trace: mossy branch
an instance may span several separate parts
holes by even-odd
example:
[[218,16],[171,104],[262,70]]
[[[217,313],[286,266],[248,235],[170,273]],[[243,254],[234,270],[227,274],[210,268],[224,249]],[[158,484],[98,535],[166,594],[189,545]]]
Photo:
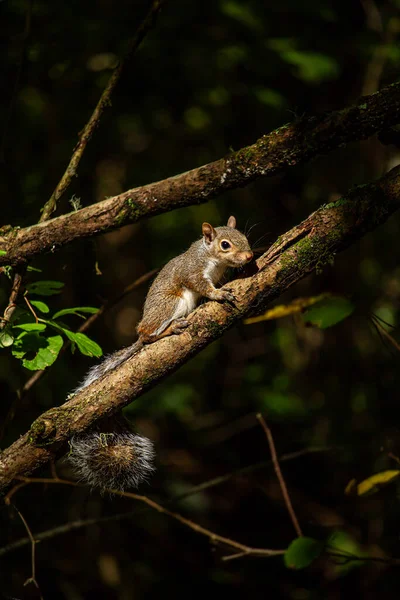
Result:
[[346,197],[322,207],[297,226],[282,236],[257,262],[254,274],[228,284],[238,300],[234,308],[214,302],[208,302],[202,305],[189,316],[190,326],[184,333],[161,340],[143,348],[140,352],[118,368],[65,402],[62,406],[50,409],[38,418],[32,425],[30,430],[0,455],[0,489],[5,488],[17,477],[28,474],[41,465],[54,458],[68,439],[90,427],[98,420],[112,415],[154,386],[164,377],[173,372],[215,340],[252,310],[263,307],[313,270],[324,261],[338,253],[387,220],[390,215],[400,207],[400,167],[396,167],[375,183],[354,188]]
[[0,249],[7,253],[0,256],[0,265],[9,264],[15,266],[46,252],[52,251],[77,239],[97,235],[145,218],[186,206],[206,202],[228,190],[244,186],[259,177],[279,174],[291,167],[310,160],[318,155],[327,153],[350,142],[367,138],[400,122],[400,82],[383,89],[378,93],[362,98],[355,106],[317,116],[305,117],[265,135],[253,144],[216,161],[176,176],[138,188],[133,189],[78,211],[23,229],[7,226],[0,229]]

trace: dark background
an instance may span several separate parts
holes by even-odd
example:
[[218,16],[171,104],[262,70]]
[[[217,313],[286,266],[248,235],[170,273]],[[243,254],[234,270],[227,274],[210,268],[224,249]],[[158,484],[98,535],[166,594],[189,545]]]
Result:
[[[343,550],[400,557],[399,490],[395,482],[369,498],[346,497],[343,490],[351,478],[362,479],[379,470],[397,468],[388,454],[400,455],[398,352],[375,332],[368,315],[372,312],[397,325],[400,288],[398,221],[396,217],[335,259],[335,263],[292,288],[279,302],[326,291],[351,297],[357,308],[352,317],[325,331],[305,326],[301,319],[288,318],[250,326],[241,324],[126,410],[137,430],[153,439],[157,450],[157,474],[139,491],[221,535],[252,546],[284,549],[296,537],[271,467],[253,470],[179,501],[175,499],[198,484],[270,458],[265,436],[254,415],[260,411],[268,416],[279,454],[309,449],[306,455],[281,464],[304,534],[323,540],[335,532]],[[296,0],[220,0],[215,2],[170,0],[122,79],[79,167],[79,174],[60,202],[57,214],[69,212],[73,195],[85,206],[126,190],[214,161],[299,116],[342,108],[398,78],[400,54],[396,36],[400,28],[399,2]],[[287,571],[281,558],[243,558],[224,563],[225,548],[130,499],[102,497],[86,489],[57,485],[31,484],[12,497],[34,534],[80,519],[92,519],[98,522],[39,543],[36,549],[37,576],[44,598],[75,600],[104,597],[117,600],[165,597],[186,598],[214,594],[306,600],[318,598],[398,598],[399,568],[378,563],[338,565],[324,558],[305,571]],[[25,26],[29,2],[4,0],[0,4],[1,61],[0,130],[0,190],[2,223],[23,226],[35,223],[67,165],[76,142],[129,39],[143,17],[147,1],[34,1],[29,32]],[[256,247],[266,246],[321,205],[342,196],[353,184],[369,182],[399,162],[396,152],[373,139],[348,146],[278,177],[261,180],[204,205],[178,210],[91,240],[80,241],[34,261],[43,274],[29,273],[29,280],[52,279],[65,281],[64,293],[50,299],[52,309],[101,304],[144,273],[183,251],[199,234],[204,219],[218,226],[234,213]],[[4,448],[24,432],[40,413],[62,402],[94,361],[77,353],[63,355],[25,399],[1,444]],[[133,341],[147,286],[143,287],[100,318],[89,333],[107,353]],[[22,586],[31,573],[29,545],[0,557],[0,588],[5,595],[21,598],[39,597],[33,585]],[[4,349],[0,361],[1,416],[5,415],[17,391],[31,375]],[[0,507],[1,547],[27,535],[13,507]],[[11,283],[3,276],[0,301],[6,307]],[[59,474],[72,477],[65,464],[58,464]],[[100,520],[127,512],[129,518]],[[80,322],[72,317],[68,324],[77,328]],[[36,473],[49,477],[48,468]]]

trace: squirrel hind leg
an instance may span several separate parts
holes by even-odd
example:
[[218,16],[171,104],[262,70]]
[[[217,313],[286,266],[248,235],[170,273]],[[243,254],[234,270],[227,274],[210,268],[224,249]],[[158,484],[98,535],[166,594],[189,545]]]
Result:
[[177,335],[181,333],[189,326],[189,321],[182,317],[174,320],[168,324],[166,328],[160,331],[160,327],[155,333],[146,335],[142,330],[140,334],[140,339],[142,343],[147,344],[152,343],[165,337],[173,335]]

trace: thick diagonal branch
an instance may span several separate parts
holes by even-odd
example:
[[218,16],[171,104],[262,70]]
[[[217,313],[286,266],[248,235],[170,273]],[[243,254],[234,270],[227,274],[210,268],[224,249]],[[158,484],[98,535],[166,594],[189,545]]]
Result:
[[70,437],[83,431],[93,425],[96,420],[110,416],[155,385],[164,377],[174,371],[209,344],[218,338],[252,309],[262,307],[309,273],[317,266],[331,261],[332,257],[387,220],[390,215],[400,207],[400,167],[397,167],[375,183],[355,188],[344,198],[320,208],[299,225],[281,237],[257,262],[258,271],[254,275],[230,283],[238,302],[235,309],[213,302],[208,302],[197,309],[189,318],[191,325],[183,334],[163,339],[148,346],[121,366],[70,399],[61,406],[47,411],[34,422],[29,431],[0,455],[0,489],[7,487],[16,476],[27,474],[56,456],[61,447]]
[[291,124],[286,125],[261,138],[253,145],[242,149],[224,158],[179,175],[126,192],[70,214],[64,215],[40,224],[21,229],[6,226],[0,229],[0,249],[7,253],[0,256],[0,265],[8,264],[17,265],[40,254],[54,250],[77,239],[96,235],[148,217],[193,204],[205,202],[229,190],[246,185],[257,178],[279,174],[291,167],[310,160],[318,155],[327,153],[338,147],[353,141],[364,139],[391,126],[400,122],[400,82],[390,86],[375,94],[362,98],[355,106],[314,117],[305,117]]

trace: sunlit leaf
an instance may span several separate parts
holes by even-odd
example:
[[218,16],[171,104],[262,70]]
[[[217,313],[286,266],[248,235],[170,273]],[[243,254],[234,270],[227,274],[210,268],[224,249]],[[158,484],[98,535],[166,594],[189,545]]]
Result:
[[57,312],[53,315],[53,319],[56,319],[60,317],[65,315],[72,314],[85,318],[83,313],[93,314],[97,313],[99,309],[94,307],[72,307],[70,308],[64,309]]
[[74,344],[76,344],[81,353],[88,356],[94,357],[98,357],[102,356],[102,350],[100,346],[83,333],[78,332],[76,333],[72,331],[66,326],[64,324],[49,320],[48,321],[42,320],[44,322],[63,334]]
[[61,349],[63,344],[63,340],[61,336],[57,335],[45,338],[46,342],[46,346],[39,349],[36,355],[33,359],[23,359],[22,363],[24,367],[30,370],[41,370],[46,368],[54,363]]
[[306,537],[299,537],[292,542],[284,554],[284,561],[287,568],[296,569],[296,570],[305,568],[311,564],[315,559],[319,557],[324,547],[323,543],[312,538]]
[[24,331],[44,331],[46,328],[46,324],[33,322],[34,323],[24,323],[16,325],[14,325],[14,328],[23,330]]
[[330,296],[306,311],[303,315],[303,319],[305,323],[314,325],[322,329],[330,327],[338,323],[346,318],[353,313],[355,307],[351,301],[343,297],[337,296]]
[[319,302],[323,299],[328,298],[330,294],[323,294],[312,297],[298,298],[287,304],[278,305],[268,310],[263,314],[256,317],[252,317],[244,320],[245,325],[252,324],[268,320],[272,320],[282,318],[296,313],[303,312],[306,308]]
[[38,310],[43,313],[46,314],[50,312],[48,305],[41,301],[37,300],[30,300],[30,304]]
[[16,338],[12,353],[15,358],[23,359],[22,365],[30,370],[41,370],[49,366],[54,363],[63,344],[63,338],[59,335],[46,337],[36,332],[22,332],[20,336]]
[[69,332],[68,336],[70,340],[75,343],[82,354],[93,357],[100,357],[103,353],[101,347],[87,336],[82,333],[77,333]]
[[387,470],[376,474],[360,482],[357,486],[357,493],[359,496],[370,495],[378,492],[380,488],[385,486],[393,481],[398,478],[400,474],[400,470]]
[[2,331],[0,334],[0,347],[6,348],[7,347],[11,346],[14,342],[14,338],[12,334],[8,331]]

